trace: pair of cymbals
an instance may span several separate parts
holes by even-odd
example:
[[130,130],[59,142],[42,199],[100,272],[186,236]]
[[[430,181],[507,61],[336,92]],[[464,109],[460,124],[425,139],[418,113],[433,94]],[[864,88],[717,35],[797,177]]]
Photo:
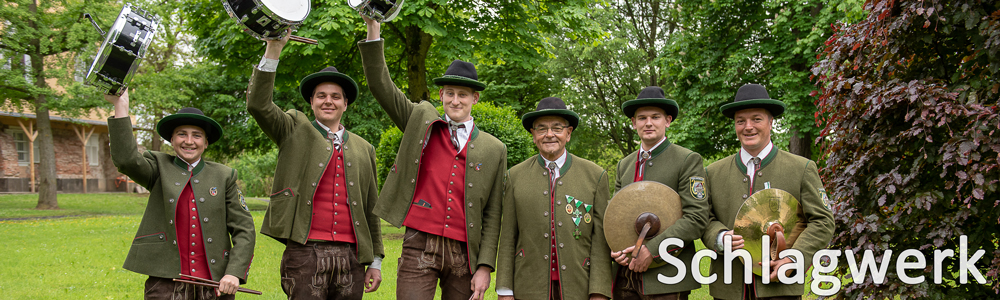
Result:
[[763,245],[763,236],[770,235],[770,255],[772,260],[778,260],[778,254],[784,247],[786,239],[789,245],[795,241],[797,233],[790,232],[799,220],[798,212],[799,202],[795,197],[786,191],[778,189],[765,189],[755,193],[744,201],[734,221],[734,234],[741,235],[744,241],[744,248],[750,253],[751,262],[743,261],[744,266],[752,266],[754,274],[761,275],[761,267],[758,263],[763,261],[762,251]]

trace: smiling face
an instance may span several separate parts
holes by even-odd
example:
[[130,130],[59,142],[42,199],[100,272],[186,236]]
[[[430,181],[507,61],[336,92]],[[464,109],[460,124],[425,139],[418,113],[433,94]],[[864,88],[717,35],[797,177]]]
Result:
[[644,150],[652,150],[650,148],[660,141],[665,135],[665,130],[669,127],[673,117],[664,113],[666,112],[661,108],[653,106],[639,107],[631,119],[633,126],[637,132],[644,146]]
[[566,144],[570,141],[573,127],[568,126],[567,120],[561,117],[555,116],[543,116],[535,120],[531,129],[533,140],[541,155],[548,160],[553,161],[563,154]]
[[172,146],[178,157],[189,163],[192,163],[200,159],[208,144],[207,137],[204,130],[200,127],[191,125],[182,125],[175,128],[170,141]]
[[469,120],[471,112],[472,106],[478,102],[480,94],[469,87],[450,85],[444,85],[439,92],[440,97],[445,113],[452,121],[459,122],[465,122]]
[[347,100],[340,85],[332,82],[323,82],[316,86],[311,97],[311,106],[317,121],[327,126],[333,130],[338,130],[341,119],[347,107]]
[[752,155],[756,156],[767,146],[770,141],[771,131],[773,118],[768,110],[760,108],[752,108],[737,111],[734,115],[735,130],[742,147]]

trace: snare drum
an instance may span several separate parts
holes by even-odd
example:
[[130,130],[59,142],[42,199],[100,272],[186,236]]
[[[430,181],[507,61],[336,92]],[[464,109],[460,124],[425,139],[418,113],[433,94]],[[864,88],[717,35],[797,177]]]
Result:
[[378,22],[383,23],[393,20],[398,15],[403,4],[404,0],[347,0],[349,6],[364,15]]
[[159,27],[160,17],[126,3],[112,26],[105,35],[105,39],[98,52],[85,80],[86,84],[97,87],[101,91],[107,94],[121,95],[127,88],[130,81],[137,70],[146,51]]
[[278,39],[282,38],[288,27],[300,25],[308,15],[311,9],[310,0],[222,0],[223,5],[231,18],[237,21],[245,32],[259,39]]

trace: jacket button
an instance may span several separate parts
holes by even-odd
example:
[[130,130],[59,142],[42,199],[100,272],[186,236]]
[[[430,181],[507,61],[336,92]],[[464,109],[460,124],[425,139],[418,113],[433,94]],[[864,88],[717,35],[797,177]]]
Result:
[[311,205],[311,200],[309,200],[308,202],[307,200],[307,205]]
[[168,201],[169,203],[173,203],[174,201],[174,199],[169,199]]
[[559,247],[562,248],[564,247],[564,244],[563,243],[559,243]]
[[176,240],[173,240],[173,245],[176,245],[177,244]]
[[187,175],[187,173],[185,172],[181,172],[181,175]]
[[563,185],[563,182],[562,181],[558,181],[558,185]]
[[474,185],[471,183],[469,183],[468,186],[471,187]]
[[469,207],[473,207],[473,205],[471,202],[469,203],[468,204]]
[[541,173],[544,175],[542,176],[548,176],[548,173],[546,172]]
[[448,228],[449,228],[449,224],[448,226],[447,224],[443,227]]
[[350,181],[349,184],[350,186],[354,186],[354,185],[353,181]]
[[748,181],[747,178],[743,178],[743,181],[744,183]]
[[356,206],[358,204],[356,203],[358,202],[354,201],[351,203]]
[[416,159],[414,163],[417,164],[419,163],[419,159]]
[[210,220],[206,217],[204,218],[203,219],[204,222],[208,222]]
[[557,205],[561,205],[561,201],[557,201],[556,203]]
[[212,238],[208,238],[207,241],[209,243],[210,243],[214,240]]
[[284,192],[284,195],[287,196],[289,195],[289,192],[285,191],[287,192]]
[[175,182],[175,186],[180,186],[180,183],[179,182]]
[[324,163],[319,163],[319,165],[318,163],[319,167],[323,167],[324,165]]
[[159,237],[160,240],[163,240],[164,239],[164,235],[162,234],[160,234]]
[[199,198],[200,203],[201,202],[205,202],[205,198]]
[[561,227],[562,226],[563,226],[562,222],[561,221],[556,224]]
[[411,179],[411,183],[415,183],[415,179]]
[[224,256],[228,256],[228,251],[224,251]]
[[549,215],[549,211],[548,213],[547,211],[543,213],[544,216],[548,216]]
[[744,199],[746,199],[748,196],[745,194],[743,194],[742,197]]
[[758,177],[762,176],[762,172],[758,172],[757,175]]
[[360,225],[360,222],[359,221],[355,221],[355,225],[358,226]]
[[344,150],[348,150],[348,146],[346,145],[344,145],[343,148]]
[[561,268],[562,270],[566,270],[566,266],[564,265],[562,265]]
[[544,255],[543,258],[547,260],[549,259],[549,255]]
[[549,233],[545,233],[543,234],[544,238],[549,238]]
[[194,183],[198,184],[196,183],[200,183],[201,182],[197,179],[195,179],[194,182]]
[[474,165],[474,164],[470,162],[469,165],[469,167],[473,167]]
[[215,265],[216,261],[215,259],[211,259],[210,261],[213,265],[214,263]]
[[472,228],[474,227],[474,224],[473,223],[469,223],[469,227]]
[[318,183],[314,182],[312,184],[313,187],[317,186],[317,184]]
[[425,120],[425,124],[429,124],[431,122],[429,120]]
[[331,149],[331,147],[326,147],[326,150],[330,151]]
[[168,224],[169,223],[171,225],[173,225],[173,220],[169,220]]
[[352,166],[351,162],[348,162],[346,163],[347,167],[351,167]]
[[474,148],[473,149],[475,148],[474,144],[470,144],[470,148]]
[[543,191],[543,195],[548,195],[548,191]]

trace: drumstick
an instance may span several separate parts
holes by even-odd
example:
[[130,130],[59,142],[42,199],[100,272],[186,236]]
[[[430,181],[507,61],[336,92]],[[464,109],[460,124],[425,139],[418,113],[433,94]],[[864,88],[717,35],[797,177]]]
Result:
[[[198,285],[218,288],[220,284],[219,282],[189,275],[179,274],[182,277],[192,279],[192,280],[177,278],[173,279],[173,281],[188,283]],[[261,296],[262,292],[250,289],[239,287],[237,291],[259,295]]]
[[317,40],[312,39],[298,36],[292,35],[289,38],[290,40],[299,42],[311,44],[315,45],[318,43]]

